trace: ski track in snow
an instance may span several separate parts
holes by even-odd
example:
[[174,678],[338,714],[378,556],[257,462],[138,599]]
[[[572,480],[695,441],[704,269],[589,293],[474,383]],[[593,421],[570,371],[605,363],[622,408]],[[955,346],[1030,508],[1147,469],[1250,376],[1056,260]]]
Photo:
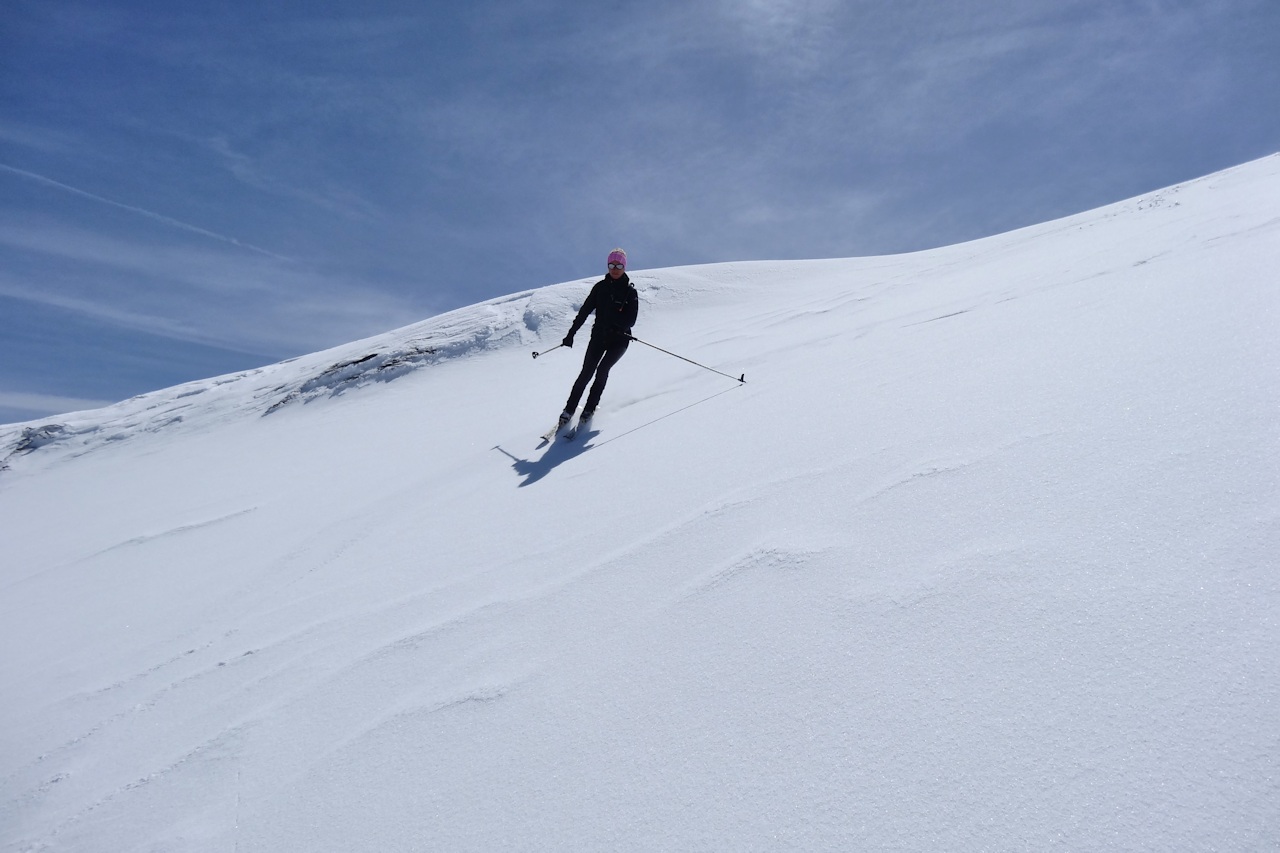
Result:
[[137,536],[94,554],[91,558],[119,549],[134,546],[142,545],[160,538],[179,535],[204,528],[224,522],[254,511],[254,507],[212,519],[178,526],[159,533]]

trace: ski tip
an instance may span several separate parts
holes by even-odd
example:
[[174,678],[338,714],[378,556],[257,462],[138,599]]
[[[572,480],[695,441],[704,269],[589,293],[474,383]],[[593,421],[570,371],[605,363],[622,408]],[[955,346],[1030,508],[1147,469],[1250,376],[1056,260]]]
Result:
[[745,383],[745,373],[744,373],[740,376],[739,381],[741,383]]

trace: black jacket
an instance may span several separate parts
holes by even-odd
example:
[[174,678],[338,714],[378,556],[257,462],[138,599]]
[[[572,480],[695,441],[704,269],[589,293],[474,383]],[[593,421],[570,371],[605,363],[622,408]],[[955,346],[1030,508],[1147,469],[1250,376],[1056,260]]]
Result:
[[623,273],[616,281],[608,276],[595,284],[574,320],[569,333],[570,337],[579,330],[593,310],[596,316],[591,333],[592,340],[610,341],[620,339],[627,340],[638,317],[638,295],[627,274]]

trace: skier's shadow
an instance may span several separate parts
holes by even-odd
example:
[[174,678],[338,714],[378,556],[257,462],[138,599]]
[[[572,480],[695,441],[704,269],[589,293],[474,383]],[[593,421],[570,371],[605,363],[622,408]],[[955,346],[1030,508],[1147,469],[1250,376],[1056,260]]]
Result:
[[587,430],[579,433],[572,442],[558,435],[547,444],[541,457],[537,459],[524,459],[516,456],[498,445],[493,448],[511,459],[513,470],[524,479],[518,486],[525,487],[537,482],[546,476],[554,468],[592,448],[590,440],[598,434],[598,430]]
[[610,438],[595,446],[589,442],[600,433],[590,428],[579,433],[573,441],[566,441],[560,435],[551,440],[541,458],[535,460],[521,459],[498,445],[493,447],[512,460],[512,468],[521,476],[525,478],[520,487],[528,486],[540,480],[557,466],[596,446],[601,446],[617,440],[702,404],[742,386],[738,384],[672,411]]

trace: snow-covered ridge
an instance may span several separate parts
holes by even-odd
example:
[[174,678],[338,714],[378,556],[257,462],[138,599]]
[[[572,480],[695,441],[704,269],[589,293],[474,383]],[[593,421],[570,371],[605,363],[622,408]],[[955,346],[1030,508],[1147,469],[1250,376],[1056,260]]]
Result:
[[[100,446],[230,414],[269,414],[291,405],[338,396],[374,383],[388,382],[423,368],[473,355],[517,346],[533,348],[548,343],[541,330],[550,320],[553,338],[559,335],[594,279],[585,279],[504,296],[450,312],[384,334],[262,368],[201,380],[135,397],[107,408],[0,427],[0,472],[27,454],[52,447],[74,457]],[[954,264],[956,258],[990,257],[1059,231],[1092,229],[1134,213],[1172,212],[1181,206],[1184,193],[1198,188],[1202,200],[1220,183],[1230,183],[1241,169],[1256,176],[1277,170],[1280,155],[1063,219],[963,244],[899,257],[797,262],[756,262],[643,272],[634,276],[643,301],[676,304],[710,294],[744,276],[759,283],[762,269],[776,268],[774,275],[763,278],[782,288],[797,275],[805,277],[815,265],[856,270],[866,267],[897,266],[908,256],[915,260],[908,268],[916,273]]]
[[[339,395],[374,382],[388,382],[422,367],[512,346],[536,346],[542,343],[541,327],[551,319],[554,337],[563,329],[565,318],[578,308],[593,278],[504,296],[462,308],[384,334],[261,368],[200,380],[142,395],[105,408],[0,427],[0,471],[11,459],[54,444],[82,451],[97,445],[162,430],[208,415],[223,415],[228,408],[269,414],[291,404]],[[1243,166],[1081,214],[960,245],[917,253],[916,269],[929,270],[931,257],[949,265],[956,254],[969,257],[998,245],[1006,249],[1062,230],[1094,228],[1118,217],[1142,211],[1169,211],[1182,205],[1179,196],[1189,188],[1226,180]],[[704,276],[680,275],[689,270],[661,270],[635,275],[643,300],[681,303],[703,291],[716,292]],[[776,267],[775,282],[780,286],[811,265],[881,263],[887,259],[872,258],[847,261],[753,262],[696,268],[720,283],[731,282],[745,269],[758,281],[760,267]],[[1280,154],[1251,165],[1254,169],[1280,161]]]
[[46,448],[56,448],[74,457],[100,446],[208,420],[276,412],[283,407],[340,395],[373,383],[392,381],[419,369],[486,352],[538,343],[541,326],[550,319],[558,321],[578,307],[590,284],[580,281],[512,294],[442,314],[381,335],[260,368],[197,381],[140,395],[109,407],[0,427],[0,472],[20,457]]
[[[139,396],[105,408],[0,427],[0,473],[32,452],[54,449],[75,457],[103,445],[233,415],[270,414],[288,406],[341,395],[374,383],[389,382],[422,368],[511,347],[551,346],[541,329],[550,321],[553,339],[558,337],[594,279],[585,279],[500,297],[433,317],[388,333],[261,368],[188,383]],[[767,282],[784,289],[793,278],[810,276],[815,266],[850,271],[881,267],[917,275],[980,256],[990,259],[1033,240],[1064,231],[1092,229],[1138,212],[1174,214],[1186,192],[1200,190],[1196,198],[1207,200],[1215,185],[1231,182],[1240,169],[1257,176],[1278,169],[1280,155],[1087,212],[1005,234],[906,256],[825,261],[728,263],[702,267],[641,272],[633,276],[643,300],[650,304],[678,304],[718,294],[742,281]],[[1159,255],[1137,261],[1145,264]]]
[[[144,394],[101,409],[76,412],[53,418],[0,426],[0,473],[27,454],[46,449],[55,450],[74,458],[102,446],[181,427],[236,416],[269,415],[285,407],[339,396],[374,383],[392,382],[419,369],[513,347],[552,346],[561,336],[595,279],[591,278],[515,293],[459,309],[370,338],[258,368],[192,382]],[[715,289],[699,276],[683,275],[677,270],[634,273],[632,277],[644,304],[678,304]],[[758,266],[750,263],[714,265],[731,279],[738,269]],[[541,333],[550,322],[550,339]]]

